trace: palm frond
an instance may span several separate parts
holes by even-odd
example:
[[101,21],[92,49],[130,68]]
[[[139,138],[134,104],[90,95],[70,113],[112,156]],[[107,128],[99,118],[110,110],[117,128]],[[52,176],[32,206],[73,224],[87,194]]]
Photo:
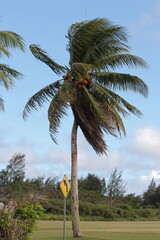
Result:
[[[113,40],[117,40],[122,44],[126,46],[128,49],[128,36],[127,32],[125,28],[119,25],[115,25],[110,21],[107,19],[103,19],[105,18],[101,19],[101,26],[96,29],[98,30],[94,33],[95,43],[97,44],[103,41],[104,40],[108,40],[106,41]],[[97,19],[92,20],[95,21],[97,21]]]
[[8,65],[4,64],[0,64],[0,71],[9,75],[14,78],[19,78],[23,77],[23,74],[22,74],[14,69],[9,67]]
[[106,111],[107,123],[106,125],[106,121],[103,121],[101,124],[102,127],[104,131],[110,134],[115,137],[121,136],[121,134],[122,132],[124,136],[126,136],[126,132],[124,124],[122,119],[120,115],[117,110],[113,107],[111,107],[107,104],[103,104],[102,106]]
[[99,120],[104,118],[105,114],[104,116],[104,112],[103,109],[101,109],[100,105],[101,107],[100,103],[96,101],[96,100],[92,95],[92,93],[91,95],[86,87],[84,87],[84,92],[86,103],[87,104],[90,106],[90,109],[94,115],[94,117],[95,121],[99,121]]
[[[57,143],[56,138],[56,134],[58,131],[59,126],[60,128],[60,123],[62,118],[67,115],[67,113],[66,111],[69,106],[70,100],[70,94],[69,92],[71,89],[68,83],[64,82],[61,87],[58,91],[54,96],[52,100],[48,109],[48,117],[50,124],[49,129],[50,135],[52,139],[55,143]],[[67,94],[66,92],[67,90]]]
[[[123,44],[121,43],[117,40],[110,40],[104,39],[104,40],[97,44],[97,45],[95,44],[91,47],[90,48],[86,53],[86,54],[83,59],[84,62],[93,64],[96,68],[95,69],[101,70],[102,68],[107,68],[107,67],[106,63],[105,66],[106,67],[102,66],[102,60],[103,58],[106,59],[106,56],[109,56],[113,54],[113,53],[116,54],[127,53],[128,51],[127,47]],[[99,65],[99,61],[100,59],[100,63]]]
[[[84,88],[84,93],[88,102],[88,104],[90,107],[90,109],[94,115],[94,120],[99,122],[100,127],[107,133],[109,133],[114,136],[116,137],[117,135],[116,130],[121,136],[121,130],[125,136],[126,134],[123,122],[120,116],[114,107],[110,106],[106,101],[102,100],[99,96],[100,94],[98,93],[94,95],[93,92],[90,94],[87,88]],[[124,115],[124,110],[123,113]]]
[[78,62],[82,62],[83,57],[86,53],[90,47],[93,43],[93,37],[98,28],[104,24],[104,20],[100,19],[95,19],[97,20],[87,21],[86,21],[72,25],[70,29],[69,28],[68,37],[69,41],[68,45],[68,49],[70,53],[70,61],[71,63]]
[[12,56],[11,55],[9,51],[4,47],[1,45],[0,46],[0,56],[1,58],[3,54],[8,57]]
[[114,95],[113,96],[113,92],[106,88],[96,83],[94,83],[93,86],[92,90],[92,94],[96,99],[103,104],[108,104],[109,107],[113,109],[113,108],[117,110],[119,113],[123,115],[123,117],[127,116],[128,114],[128,113],[123,107],[121,104],[120,97],[119,95],[114,93]]
[[[89,101],[90,103],[90,99],[85,99],[88,98],[88,93],[87,95],[82,92],[77,90],[76,94],[75,95],[76,99],[75,100],[71,105],[72,110],[76,121],[78,125],[81,129],[86,139],[96,152],[96,153],[101,154],[106,153],[107,147],[107,146],[103,138],[103,132],[101,128],[99,118],[100,120],[100,115],[98,119],[98,115],[101,112],[99,112],[97,104],[94,103],[97,101],[92,102],[92,109],[88,103]],[[97,119],[95,119],[95,115],[97,115]]]
[[9,74],[4,73],[0,71],[0,85],[5,87],[6,90],[7,88],[7,90],[13,87],[14,86],[14,82],[13,78],[11,78]]
[[73,81],[71,80],[67,81],[64,81],[59,90],[60,98],[66,102],[70,103],[74,102],[75,98],[75,86]]
[[72,75],[75,79],[80,78],[84,78],[88,76],[88,72],[93,69],[93,65],[89,64],[81,63],[73,63],[71,67]]
[[[97,88],[102,95],[100,96],[103,96],[104,101],[108,102],[109,105],[112,106],[125,117],[128,114],[126,113],[131,113],[137,116],[141,116],[142,115],[141,111],[131,104],[126,101],[121,97],[117,94],[110,90],[105,88],[105,87],[98,85],[100,84],[94,83],[93,85],[95,90]],[[130,112],[125,112],[127,111],[122,107],[124,107]]]
[[23,76],[22,74],[15,70],[11,68],[7,65],[3,64],[0,64],[0,85],[4,86],[7,89],[12,88],[14,85],[14,79],[12,78],[17,78],[17,79]]
[[104,131],[116,137],[121,135],[122,132],[125,137],[126,135],[126,131],[121,117],[120,115],[121,113],[123,117],[127,116],[129,113],[122,107],[120,103],[116,101],[117,100],[113,98],[110,93],[107,92],[107,89],[103,88],[99,85],[97,84],[93,84],[92,92],[92,96],[98,101],[100,105],[103,110],[104,114],[103,118],[101,120],[101,126]]
[[[108,42],[113,40],[117,40],[117,44],[121,45],[122,48],[123,43],[120,43],[120,40],[125,42],[127,41],[127,37],[124,28],[119,26],[114,25],[109,21],[110,20],[97,18],[93,20],[75,24],[70,27],[68,34],[69,43],[68,45],[68,49],[70,53],[71,57],[70,61],[71,63],[76,62],[85,62],[84,59],[86,55],[91,48],[94,48],[98,46],[98,45],[105,46],[105,42]],[[101,49],[103,48],[102,46]]]
[[141,111],[137,108],[125,100],[126,99],[121,98],[121,102],[129,112],[130,112],[136,116],[141,117],[143,115]]
[[47,55],[47,53],[37,45],[33,44],[31,46],[30,44],[30,49],[33,55],[39,60],[43,62],[53,70],[56,74],[60,76],[66,72],[66,68],[62,66],[57,63]]
[[25,46],[23,38],[18,34],[14,32],[10,31],[0,31],[0,45],[1,45],[6,48],[17,48],[23,51],[24,51],[24,46]]
[[121,53],[123,54],[118,53],[120,54],[115,54],[108,56],[104,57],[96,62],[96,66],[97,65],[101,66],[102,71],[103,70],[106,68],[107,70],[110,69],[114,70],[120,67],[126,66],[129,67],[142,67],[147,68],[148,66],[148,64],[141,58],[131,54],[123,53],[125,54]]
[[33,109],[34,110],[38,110],[39,107],[43,107],[44,103],[45,103],[51,100],[54,96],[60,87],[61,86],[60,81],[57,81],[51,84],[50,84],[42,89],[36,93],[29,99],[24,108],[23,113],[23,119],[26,119]]
[[0,111],[4,111],[4,101],[0,96]]
[[96,81],[104,86],[113,90],[121,90],[126,91],[131,90],[129,91],[137,92],[141,94],[145,97],[149,96],[148,95],[148,87],[144,82],[143,80],[136,76],[130,75],[130,74],[111,72],[98,72],[94,74],[95,78],[94,77],[95,81]]
[[100,87],[102,86],[95,85],[94,83],[92,91],[92,95],[97,102],[99,102],[100,107],[103,109],[103,118],[101,118],[101,126],[105,132],[106,132],[116,137],[117,137],[117,131],[119,136],[121,136],[121,131],[125,137],[126,135],[125,127],[124,125],[121,117],[120,114],[124,117],[128,115],[128,112],[118,103],[117,103],[115,99],[112,99],[112,96],[106,91],[108,90]]

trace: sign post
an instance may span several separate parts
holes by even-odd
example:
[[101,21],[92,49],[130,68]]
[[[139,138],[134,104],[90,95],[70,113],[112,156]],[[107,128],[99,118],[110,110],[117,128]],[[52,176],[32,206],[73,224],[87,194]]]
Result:
[[62,192],[64,196],[64,215],[63,230],[63,240],[66,240],[66,199],[69,193],[70,189],[70,184],[66,175],[65,174],[60,184],[60,187]]

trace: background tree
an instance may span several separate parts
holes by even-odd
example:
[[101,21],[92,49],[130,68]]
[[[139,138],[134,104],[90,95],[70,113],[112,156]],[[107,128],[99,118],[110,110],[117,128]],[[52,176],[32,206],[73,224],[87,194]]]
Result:
[[154,178],[153,177],[146,191],[144,192],[142,198],[143,196],[143,204],[145,205],[149,205],[153,207],[153,205],[154,207],[156,203],[155,199],[156,201],[155,197],[156,199],[156,190],[157,188],[156,183]]
[[156,187],[155,196],[155,202],[154,206],[157,208],[160,208],[160,184]]
[[59,183],[58,179],[60,178],[56,177],[53,178],[50,177],[46,179],[44,183],[45,194],[49,197],[53,197],[53,196],[55,197],[59,196],[60,190]]
[[50,126],[49,128],[52,139],[56,142],[56,136],[62,117],[66,115],[68,107],[72,109],[74,120],[71,136],[71,181],[72,215],[72,220],[73,236],[77,237],[81,236],[79,223],[78,188],[77,155],[77,133],[78,127],[80,127],[86,139],[96,152],[98,154],[104,154],[107,150],[107,146],[104,137],[104,132],[116,136],[122,134],[126,135],[125,127],[122,118],[131,113],[137,116],[141,115],[140,111],[115,92],[121,90],[125,91],[129,90],[147,96],[148,92],[147,86],[139,77],[128,74],[115,72],[113,71],[119,67],[126,66],[130,67],[135,66],[146,67],[147,65],[143,59],[129,53],[129,47],[127,41],[127,35],[125,29],[120,26],[114,25],[106,19],[98,18],[90,21],[86,21],[74,24],[69,28],[67,37],[68,41],[67,49],[69,53],[69,66],[62,66],[49,57],[45,51],[35,44],[30,46],[31,51],[36,58],[49,66],[57,75],[61,76],[61,79],[54,82],[45,87],[31,97],[24,108],[23,117],[26,118],[31,110],[37,110],[38,107],[42,107],[46,101],[50,101],[48,112],[48,117]]
[[10,183],[14,183],[23,182],[23,181],[25,177],[25,155],[23,154],[17,153],[15,154],[14,154],[10,161],[9,159],[9,164],[7,165],[5,169],[0,171],[0,185],[5,185]]
[[132,193],[125,195],[122,200],[123,202],[124,203],[130,206],[131,208],[136,209],[141,208],[142,206],[142,199],[140,195],[136,195],[135,193]]
[[2,169],[0,172],[0,194],[2,197],[2,199],[10,198],[16,198],[16,194],[22,192],[24,193],[23,188],[23,184],[25,176],[25,155],[20,153],[17,153],[13,155],[13,156],[9,161],[9,162],[5,169]]
[[[17,48],[23,51],[24,51],[24,42],[22,37],[16,33],[11,31],[7,31],[1,30],[0,33],[0,58],[2,58],[4,56],[9,57],[7,58],[11,57],[11,53],[10,53],[9,49]],[[22,77],[22,74],[5,64],[0,63],[0,85],[6,87],[4,88],[8,90],[14,86],[14,79],[21,77]],[[0,98],[0,110],[4,110],[4,102],[2,98]]]
[[104,195],[106,191],[106,182],[104,178],[100,179],[99,177],[94,174],[88,173],[88,174],[84,179],[82,176],[79,180],[78,186],[79,184],[79,189],[81,189],[89,191],[97,191],[95,192],[102,194],[100,195]]
[[105,202],[105,196],[104,196],[106,189],[106,182],[104,178],[100,179],[99,177],[94,174],[88,173],[89,174],[85,177],[81,177],[78,182],[79,190],[79,197],[80,201],[84,201],[93,203],[95,204]]
[[125,184],[122,178],[122,171],[118,172],[117,168],[115,168],[115,169],[111,175],[108,181],[107,188],[107,198],[109,205],[112,205],[114,201],[118,199],[119,198],[123,197],[126,191],[126,182]]

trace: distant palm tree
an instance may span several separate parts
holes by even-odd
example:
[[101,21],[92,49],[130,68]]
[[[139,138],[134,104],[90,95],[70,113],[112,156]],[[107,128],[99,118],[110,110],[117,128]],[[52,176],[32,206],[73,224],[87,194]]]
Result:
[[72,209],[72,220],[73,236],[78,238],[81,234],[79,224],[78,190],[77,163],[77,128],[80,127],[86,139],[98,154],[103,154],[108,150],[104,138],[104,133],[108,133],[114,136],[117,136],[122,133],[126,135],[125,127],[122,120],[121,116],[124,117],[130,113],[140,116],[141,112],[114,91],[119,90],[138,92],[144,96],[148,95],[147,85],[139,78],[130,74],[113,72],[117,68],[123,66],[133,66],[148,67],[144,60],[136,56],[130,54],[127,42],[127,36],[123,27],[114,25],[106,19],[97,19],[86,21],[74,24],[69,28],[67,37],[68,41],[67,49],[70,55],[69,66],[62,66],[58,64],[48,56],[46,52],[37,45],[31,45],[30,50],[36,58],[46,64],[58,75],[63,77],[45,87],[31,97],[25,106],[23,114],[24,120],[32,110],[36,110],[43,105],[46,101],[50,101],[48,112],[48,117],[50,125],[50,134],[53,140],[56,142],[55,136],[63,116],[67,115],[67,108],[71,107],[74,117],[71,140],[71,187]]
[[[16,33],[11,31],[2,31],[1,29],[0,34],[0,57],[1,59],[4,55],[9,58],[10,56],[11,58],[11,54],[8,49],[11,48],[17,48],[23,51],[24,51],[24,43],[22,37]],[[15,70],[9,67],[8,65],[4,64],[0,64],[0,85],[4,86],[7,90],[10,88],[12,88],[14,84],[14,79],[22,76],[22,74]],[[0,98],[0,110],[4,110],[4,102],[2,98]]]

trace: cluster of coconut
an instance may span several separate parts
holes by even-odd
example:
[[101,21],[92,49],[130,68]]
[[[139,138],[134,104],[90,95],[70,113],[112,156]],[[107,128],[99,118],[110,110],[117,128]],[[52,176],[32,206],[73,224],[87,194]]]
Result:
[[70,80],[74,81],[77,88],[79,89],[83,89],[85,87],[89,88],[91,86],[92,82],[92,78],[93,77],[89,76],[85,78],[82,78],[74,79],[70,73],[67,73],[67,75],[63,76],[63,79],[66,80]]

